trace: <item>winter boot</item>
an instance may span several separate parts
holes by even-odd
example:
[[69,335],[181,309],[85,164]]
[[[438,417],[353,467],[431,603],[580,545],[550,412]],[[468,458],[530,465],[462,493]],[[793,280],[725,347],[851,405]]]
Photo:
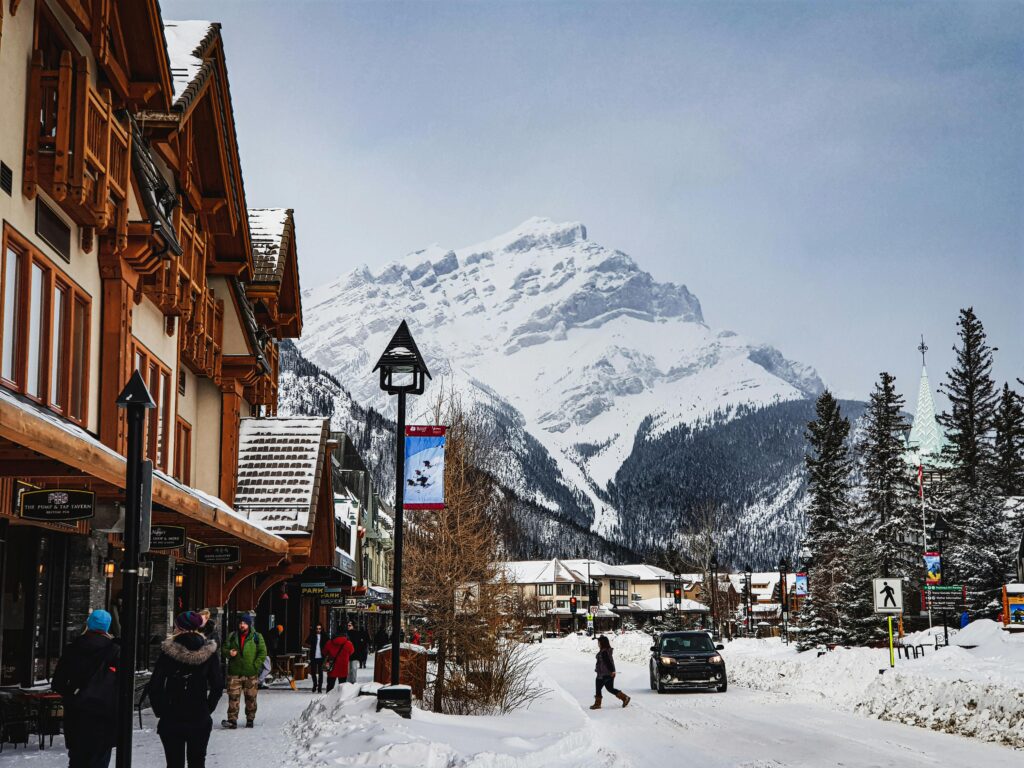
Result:
[[246,728],[253,728],[254,726],[254,719],[250,719],[246,721]]
[[237,722],[233,720],[229,720],[225,719],[226,720],[222,720],[222,728],[227,729],[237,729]]
[[629,703],[632,698],[620,691],[616,696],[622,703],[624,709]]
[[601,708],[602,700],[601,696],[596,696],[594,703],[590,708],[592,710],[597,710]]

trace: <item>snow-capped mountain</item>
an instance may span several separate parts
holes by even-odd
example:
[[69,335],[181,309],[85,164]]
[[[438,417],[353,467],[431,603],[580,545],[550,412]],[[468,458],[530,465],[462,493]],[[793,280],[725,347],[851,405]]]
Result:
[[[699,300],[683,285],[657,282],[628,255],[588,240],[585,226],[535,218],[490,241],[454,250],[432,246],[376,269],[362,268],[303,293],[305,331],[299,345],[304,356],[336,377],[360,404],[393,414],[393,403],[380,390],[371,369],[402,318],[406,319],[434,377],[432,387],[444,378],[472,402],[499,412],[510,429],[519,430],[522,444],[532,441],[553,459],[557,484],[570,494],[580,508],[567,516],[613,538],[620,523],[610,490],[623,463],[636,452],[635,440],[658,440],[679,426],[720,421],[740,407],[764,406],[804,399],[819,393],[823,385],[812,368],[787,360],[778,350],[705,324]],[[553,511],[567,505],[557,487],[521,470],[508,484],[528,500]],[[528,454],[537,459],[537,450],[520,450],[520,471]],[[425,408],[430,397],[413,398],[413,407]]]

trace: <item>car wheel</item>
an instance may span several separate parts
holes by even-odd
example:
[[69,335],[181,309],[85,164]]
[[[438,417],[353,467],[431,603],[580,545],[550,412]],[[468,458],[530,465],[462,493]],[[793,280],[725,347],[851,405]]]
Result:
[[656,689],[659,694],[664,694],[666,689],[659,676],[656,682]]
[[654,673],[649,670],[649,682],[651,690],[656,690],[657,687]]
[[725,693],[728,687],[728,683],[727,679],[724,679],[721,685],[717,686],[717,691],[721,693]]

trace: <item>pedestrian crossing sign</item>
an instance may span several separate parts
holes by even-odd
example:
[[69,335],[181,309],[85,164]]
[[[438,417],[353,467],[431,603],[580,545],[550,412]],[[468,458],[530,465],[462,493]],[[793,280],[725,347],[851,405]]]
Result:
[[903,613],[902,583],[899,578],[877,578],[872,580],[872,589],[874,605],[874,611],[878,613]]

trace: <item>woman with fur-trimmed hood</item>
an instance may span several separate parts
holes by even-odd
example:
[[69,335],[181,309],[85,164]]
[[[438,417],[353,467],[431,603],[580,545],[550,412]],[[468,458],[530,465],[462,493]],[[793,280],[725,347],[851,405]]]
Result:
[[167,768],[184,768],[187,759],[189,768],[204,768],[207,749],[212,727],[211,713],[215,710],[224,690],[224,681],[215,641],[207,639],[201,631],[205,619],[197,612],[187,611],[175,618],[174,634],[162,643],[161,652],[149,684],[149,696],[154,714],[160,719],[157,730],[163,744]]

